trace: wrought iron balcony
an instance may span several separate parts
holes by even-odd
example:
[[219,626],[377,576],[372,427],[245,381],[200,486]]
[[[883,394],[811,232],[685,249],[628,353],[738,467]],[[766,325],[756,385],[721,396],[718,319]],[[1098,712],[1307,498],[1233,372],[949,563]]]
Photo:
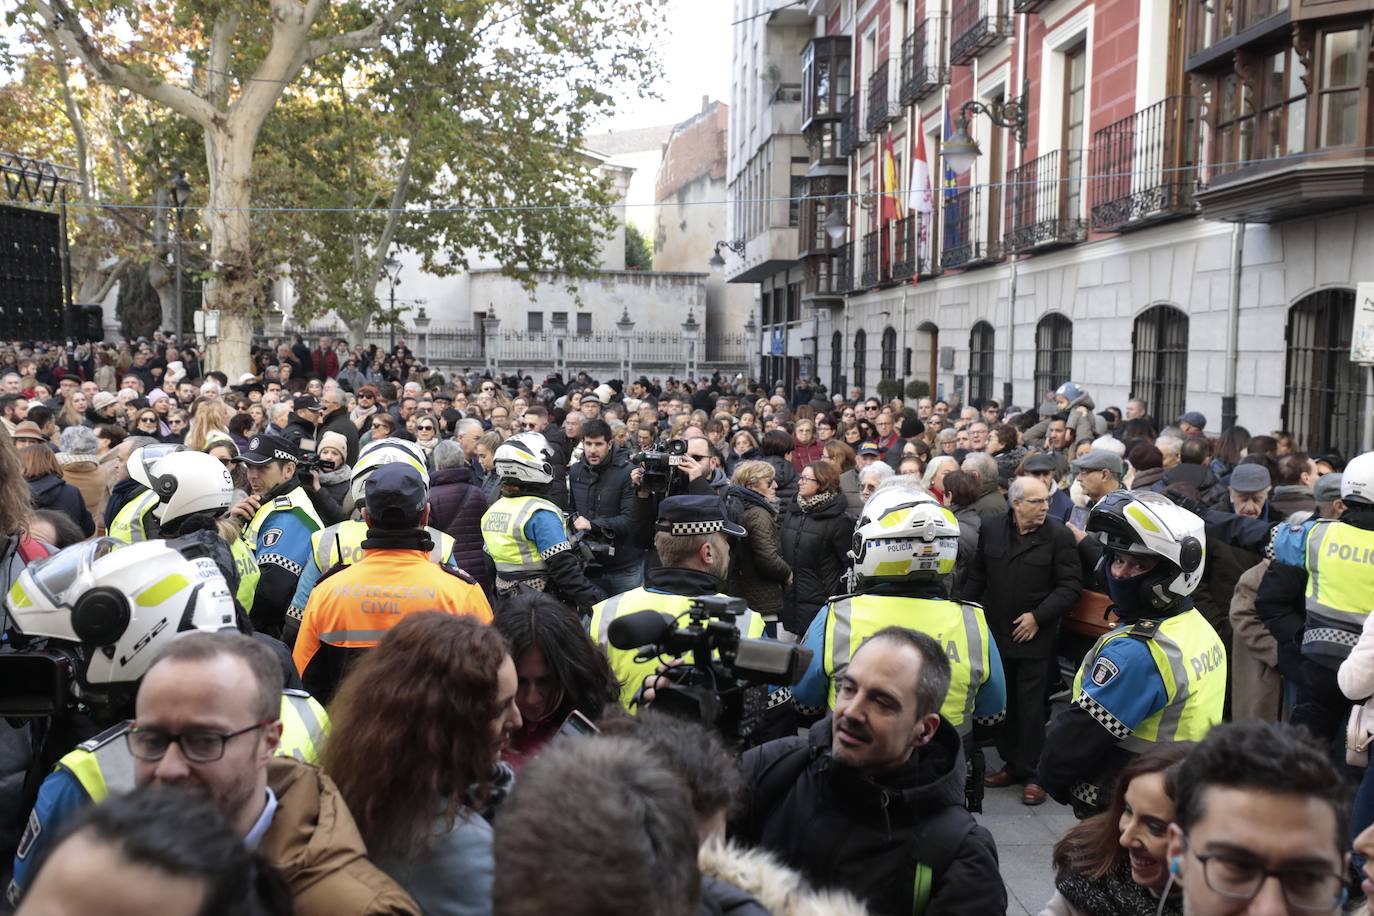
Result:
[[917,275],[924,277],[935,275],[938,271],[932,245],[935,215],[914,213],[910,216],[899,220],[893,226],[893,248],[891,278],[895,281],[908,280]]
[[955,0],[950,22],[950,58],[952,64],[965,64],[984,51],[1000,43],[1012,34],[1012,18],[1006,11],[1006,0]]
[[1088,225],[1079,215],[1081,210],[1083,150],[1055,150],[1008,172],[1008,188],[1005,192],[1007,211],[1004,251],[1022,252],[1077,243],[1086,239]]
[[859,128],[859,100],[857,94],[851,94],[846,101],[842,109],[842,115],[839,141],[841,156],[848,157],[858,150],[862,139]]
[[1196,129],[1194,100],[1186,96],[1170,97],[1095,132],[1091,154],[1091,219],[1093,228],[1102,231],[1125,231],[1195,212],[1193,194],[1197,177],[1194,157]]
[[941,50],[944,21],[937,17],[929,17],[918,25],[903,41],[899,98],[902,105],[909,105],[924,98],[949,81],[949,68],[943,65]]
[[854,290],[854,252],[855,244],[852,240],[839,247],[834,270],[835,274],[834,288],[837,293],[844,294]]
[[868,133],[875,134],[879,132],[888,124],[898,119],[901,113],[901,107],[896,96],[892,91],[892,76],[894,72],[890,61],[885,61],[878,65],[868,80],[868,106],[865,124]]
[[993,262],[1002,259],[999,241],[988,239],[984,211],[988,189],[981,185],[961,189],[956,194],[944,196],[943,206],[943,228],[941,266],[946,269],[965,268]]
[[883,233],[880,229],[869,232],[863,237],[862,260],[862,267],[860,283],[860,289],[870,289],[877,286],[886,279],[886,273],[883,255]]

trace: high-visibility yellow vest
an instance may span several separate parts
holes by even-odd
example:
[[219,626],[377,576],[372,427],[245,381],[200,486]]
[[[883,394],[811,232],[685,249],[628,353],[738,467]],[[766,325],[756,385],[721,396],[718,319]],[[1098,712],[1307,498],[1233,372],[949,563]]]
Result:
[[544,572],[545,561],[535,543],[525,536],[524,527],[537,511],[544,509],[554,512],[561,521],[563,516],[557,505],[541,497],[525,495],[501,497],[483,515],[481,524],[485,550],[492,559],[498,573],[516,576]]
[[145,490],[121,508],[112,521],[107,535],[125,544],[139,543],[148,539],[147,520],[159,503],[157,495],[150,490]]
[[1336,521],[1322,520],[1311,525],[1306,537],[1305,566],[1308,574],[1305,600],[1307,620],[1302,643],[1326,654],[1344,658],[1359,639],[1366,619],[1374,607],[1374,532]]
[[287,493],[276,497],[269,502],[262,504],[242,535],[242,539],[249,549],[256,552],[258,537],[268,518],[276,513],[289,511],[298,514],[314,532],[325,527],[313,504],[302,487],[296,486]]
[[236,538],[229,544],[239,578],[239,584],[235,595],[246,612],[251,612],[257,587],[260,577],[260,572],[253,554],[241,539]]
[[[360,520],[348,520],[321,530],[312,535],[312,552],[317,567],[322,573],[339,564],[351,565],[362,560],[364,552],[362,543],[367,534],[367,524]],[[427,526],[426,529],[435,545],[429,553],[429,559],[437,564],[451,561],[455,542],[450,535]]]
[[1147,620],[1121,626],[1103,635],[1085,657],[1074,679],[1072,695],[1076,703],[1082,695],[1081,686],[1086,673],[1090,673],[1103,649],[1113,640],[1136,638],[1146,642],[1166,691],[1167,705],[1143,721],[1122,742],[1122,746],[1137,753],[1159,743],[1203,740],[1211,728],[1222,721],[1227,679],[1227,664],[1224,646],[1212,626],[1195,607],[1162,620]]
[[[655,592],[643,586],[612,597],[594,606],[589,626],[594,641],[604,648],[613,670],[621,684],[621,702],[626,709],[630,709],[635,695],[642,685],[643,679],[655,671],[659,663],[656,659],[640,662],[635,660],[638,651],[614,648],[609,641],[609,629],[611,622],[620,617],[644,610],[655,610],[673,619],[689,609],[693,597]],[[765,623],[761,615],[749,610],[737,620],[741,635],[751,638],[758,638],[764,634]]]
[[823,667],[829,682],[829,708],[835,707],[837,681],[864,640],[886,627],[895,626],[927,634],[943,648],[950,662],[952,680],[940,713],[963,735],[971,733],[977,692],[991,675],[990,646],[992,639],[982,608],[976,604],[937,599],[878,595],[850,595],[834,601],[822,611],[826,615]]
[[[122,723],[83,743],[63,757],[56,766],[71,773],[83,787],[92,802],[101,803],[110,795],[132,791],[135,787],[135,759],[129,751],[124,737],[129,727],[128,723]],[[306,763],[317,764],[320,749],[329,729],[328,717],[323,707],[303,690],[283,690],[280,713],[283,728],[280,742],[276,750],[277,756],[289,756]]]

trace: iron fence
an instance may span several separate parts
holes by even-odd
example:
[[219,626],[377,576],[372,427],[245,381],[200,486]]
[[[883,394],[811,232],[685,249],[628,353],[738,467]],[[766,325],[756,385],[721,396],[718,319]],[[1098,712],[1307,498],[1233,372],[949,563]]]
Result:
[[877,66],[868,81],[868,108],[865,123],[867,131],[871,134],[879,133],[887,124],[897,119],[901,113],[901,108],[898,103],[897,94],[892,92],[892,77],[893,69],[890,61],[885,60]]
[[837,293],[847,293],[854,290],[854,252],[855,244],[852,240],[840,247],[835,270],[836,274],[835,288]]
[[[1287,353],[1285,387],[1282,415],[1285,427],[1293,432],[1301,446],[1312,455],[1334,449],[1344,455],[1358,454],[1361,444],[1361,421],[1366,371],[1349,359],[1356,297],[1350,289],[1330,289],[1312,293],[1290,308],[1285,336]],[[1364,422],[1374,422],[1373,416]]]
[[1004,240],[1005,251],[1020,252],[1037,248],[1081,242],[1087,237],[1087,224],[1079,215],[1081,196],[1082,150],[1055,150],[1011,170],[1008,175],[1006,234]]
[[847,98],[842,109],[842,117],[840,123],[840,153],[842,157],[848,157],[858,150],[863,140],[859,129],[859,97],[857,92]]
[[1035,386],[1033,393],[1037,399],[1070,380],[1072,372],[1072,348],[1073,326],[1069,318],[1059,313],[1048,313],[1039,320],[1036,329],[1036,358],[1034,378]]
[[1093,227],[1105,231],[1117,231],[1191,213],[1194,208],[1193,194],[1197,181],[1194,139],[1196,135],[1195,101],[1190,97],[1174,95],[1095,132],[1091,154],[1091,215]]
[[941,265],[946,268],[965,267],[989,262],[1000,258],[1000,246],[997,240],[988,239],[983,209],[986,205],[984,197],[988,189],[980,185],[960,189],[955,194],[946,194],[943,206],[943,231]]
[[1186,401],[1189,323],[1188,314],[1172,306],[1158,305],[1148,309],[1135,320],[1132,335],[1133,364],[1131,396],[1145,401],[1151,415],[1166,423],[1182,414]]
[[1005,0],[956,0],[952,10],[950,33],[951,37],[950,56],[953,64],[964,64],[983,51],[1001,42],[1011,34],[1012,19],[1006,10]]
[[912,33],[903,40],[901,66],[900,101],[904,106],[921,100],[949,81],[949,68],[943,65],[942,44],[944,33],[944,22],[941,18],[932,16],[927,18],[916,26]]

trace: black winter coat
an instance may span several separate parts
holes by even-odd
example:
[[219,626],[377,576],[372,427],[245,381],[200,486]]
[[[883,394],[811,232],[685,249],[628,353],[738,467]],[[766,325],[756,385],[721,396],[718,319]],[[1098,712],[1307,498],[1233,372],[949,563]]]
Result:
[[784,504],[780,527],[783,557],[793,572],[793,583],[784,590],[782,621],[789,634],[804,634],[812,619],[829,598],[843,592],[842,577],[849,564],[848,553],[851,548],[854,522],[846,513],[847,498],[839,491],[832,501],[806,512],[801,509],[795,498]]
[[360,447],[360,438],[358,429],[349,417],[349,410],[341,409],[334,412],[324,419],[318,429],[318,437],[322,437],[325,432],[336,432],[343,436],[347,444],[346,453],[346,463],[351,466],[356,464]]
[[584,517],[612,543],[615,553],[602,564],[606,570],[622,570],[643,562],[643,553],[636,545],[634,536],[635,488],[631,480],[632,467],[624,453],[618,449],[599,465],[593,466],[584,460],[573,464],[568,471],[571,518]]
[[549,458],[553,479],[548,498],[566,512],[571,510],[571,503],[569,495],[569,464],[574,444],[569,442],[565,432],[558,425],[550,424],[542,433],[551,453]]
[[74,486],[67,483],[58,475],[48,474],[42,477],[28,481],[34,509],[48,509],[62,513],[70,518],[81,530],[84,537],[90,537],[95,533],[96,527],[80,491]]
[[476,579],[489,596],[494,592],[494,570],[485,551],[480,522],[489,504],[481,488],[473,483],[470,468],[462,466],[436,471],[430,478],[430,526],[455,538],[454,556],[459,567]]
[[[964,810],[966,766],[959,736],[943,717],[935,736],[903,765],[880,774],[863,772],[833,760],[830,716],[813,725],[807,736],[782,738],[746,751],[740,763],[749,791],[747,804],[732,833],[739,840],[771,851],[818,887],[842,888],[860,897],[877,916],[913,913],[914,863],[929,863],[934,871],[927,913],[943,916],[986,916],[1006,913],[1007,899],[993,836]],[[772,767],[786,767],[802,747],[807,755],[805,770],[775,799],[757,791]]]
[[798,479],[799,475],[792,461],[784,456],[769,455],[760,459],[773,466],[778,484],[777,497],[781,505],[793,501],[798,491]]
[[730,518],[746,529],[748,535],[732,544],[732,561],[726,589],[727,593],[745,599],[749,607],[767,620],[777,620],[781,612],[783,587],[792,572],[782,556],[779,541],[778,509],[761,495],[745,487],[734,485],[727,490],[725,499]]
[[[964,598],[983,604],[987,621],[1003,658],[1050,658],[1055,652],[1060,618],[1075,604],[1082,590],[1081,566],[1074,536],[1063,523],[1048,517],[1040,528],[1023,536],[1016,531],[1013,511],[982,519],[978,547],[963,590]],[[1013,641],[1014,619],[1030,611],[1040,628],[1035,637],[1023,643]]]

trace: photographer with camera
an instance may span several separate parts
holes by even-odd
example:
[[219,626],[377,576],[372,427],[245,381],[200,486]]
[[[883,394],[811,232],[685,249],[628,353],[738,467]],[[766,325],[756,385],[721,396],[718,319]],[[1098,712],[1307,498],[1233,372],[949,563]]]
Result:
[[611,596],[637,587],[642,583],[643,552],[633,541],[633,515],[635,508],[635,487],[631,478],[632,472],[628,458],[615,447],[608,424],[600,419],[586,422],[583,429],[583,460],[572,465],[568,472],[571,501],[571,524],[573,531],[582,533],[583,543],[591,545],[593,553],[600,560],[602,572],[592,580]]
[[481,526],[485,549],[496,567],[496,594],[503,597],[524,587],[546,591],[585,614],[606,596],[602,589],[588,581],[566,527],[561,510],[547,498],[553,475],[546,441],[539,433],[523,432],[510,437],[496,449],[492,471],[500,480],[500,498],[484,513]]
[[[622,649],[611,645],[610,630],[614,620],[648,609],[675,618],[692,608],[695,599],[705,597],[728,599],[722,592],[730,558],[729,538],[746,536],[745,530],[728,520],[723,502],[716,496],[667,496],[659,506],[654,545],[662,565],[646,571],[644,585],[615,596],[594,606],[590,627],[593,639],[605,648],[615,674],[621,683],[621,704],[630,709],[646,676],[654,674],[658,663],[652,658],[640,662],[638,648]],[[739,632],[752,639],[764,633],[763,616],[748,610],[739,621]]]
[[271,432],[251,438],[248,448],[241,452],[238,460],[248,465],[248,479],[254,493],[233,508],[231,515],[247,522],[241,538],[252,552],[261,574],[253,605],[253,623],[258,630],[278,638],[282,635],[287,610],[295,593],[299,578],[311,551],[311,536],[325,526],[298,472],[302,469],[303,455],[293,443]]

